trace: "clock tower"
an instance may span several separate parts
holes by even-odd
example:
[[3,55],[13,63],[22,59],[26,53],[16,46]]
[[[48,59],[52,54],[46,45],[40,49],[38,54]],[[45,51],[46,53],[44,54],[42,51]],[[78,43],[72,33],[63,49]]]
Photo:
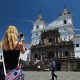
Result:
[[65,6],[64,9],[64,10],[62,14],[61,13],[58,19],[60,22],[61,29],[60,27],[59,30],[59,31],[61,35],[61,39],[64,41],[68,41],[73,38],[74,32],[74,28],[72,20],[72,17],[70,13],[66,8]]
[[46,26],[44,22],[44,20],[43,20],[41,15],[39,15],[38,18],[33,24],[32,37],[32,43],[30,44],[35,45],[36,45],[40,43],[41,39],[41,35],[42,31],[45,31],[43,30],[47,27]]

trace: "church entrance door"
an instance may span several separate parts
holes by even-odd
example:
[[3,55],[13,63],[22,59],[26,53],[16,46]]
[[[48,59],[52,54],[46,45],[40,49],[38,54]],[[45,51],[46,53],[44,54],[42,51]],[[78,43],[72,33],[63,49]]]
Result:
[[49,51],[48,56],[49,59],[54,58],[54,55],[51,51],[50,53]]

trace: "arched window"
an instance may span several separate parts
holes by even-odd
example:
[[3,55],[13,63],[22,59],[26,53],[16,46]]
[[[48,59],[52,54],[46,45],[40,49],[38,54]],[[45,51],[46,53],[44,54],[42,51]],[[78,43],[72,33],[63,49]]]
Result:
[[49,38],[49,42],[52,42],[52,40],[53,39]]
[[64,24],[67,24],[67,22],[68,21],[64,20]]
[[37,58],[38,55],[36,54],[34,54],[34,58]]
[[79,44],[76,44],[76,47],[79,47]]
[[38,29],[39,27],[37,24],[36,28]]
[[48,53],[48,58],[54,58],[54,54],[51,52]]
[[68,51],[65,51],[65,56],[68,56]]

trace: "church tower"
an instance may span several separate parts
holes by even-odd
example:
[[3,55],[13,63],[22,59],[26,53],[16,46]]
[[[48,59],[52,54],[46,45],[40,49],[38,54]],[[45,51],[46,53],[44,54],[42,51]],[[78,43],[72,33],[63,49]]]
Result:
[[40,43],[41,39],[41,36],[42,30],[43,32],[46,26],[43,19],[41,15],[39,15],[38,18],[33,24],[32,37],[32,41],[31,45],[36,45]]
[[67,7],[64,7],[64,10],[62,14],[60,14],[59,18],[58,18],[61,23],[62,28],[59,29],[59,31],[61,35],[61,39],[64,41],[68,41],[73,38],[74,33],[74,29],[72,21],[72,17],[70,13],[71,12],[67,12],[69,11],[65,8]]

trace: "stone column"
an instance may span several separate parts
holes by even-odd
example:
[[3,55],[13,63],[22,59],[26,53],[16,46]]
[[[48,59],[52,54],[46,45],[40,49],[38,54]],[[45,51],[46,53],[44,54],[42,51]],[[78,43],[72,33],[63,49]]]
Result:
[[55,59],[57,57],[56,52],[56,50],[54,50],[55,57],[54,55]]
[[41,52],[41,62],[43,60],[43,56]]
[[58,58],[60,58],[60,53],[58,51]]
[[62,59],[64,56],[62,51],[62,53]]

